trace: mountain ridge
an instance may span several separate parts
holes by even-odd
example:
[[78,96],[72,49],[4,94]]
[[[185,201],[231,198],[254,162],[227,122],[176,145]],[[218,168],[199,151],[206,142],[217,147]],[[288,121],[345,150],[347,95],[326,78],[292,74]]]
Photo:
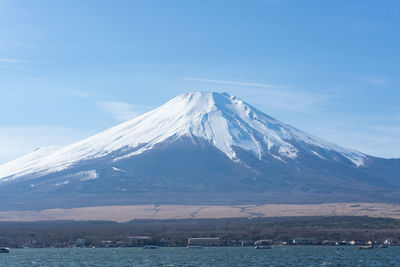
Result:
[[[230,159],[237,160],[232,146],[237,146],[251,151],[260,159],[262,155],[263,145],[268,151],[273,147],[279,147],[275,157],[284,161],[281,157],[288,158],[296,158],[297,149],[287,140],[296,139],[331,150],[337,150],[358,166],[363,164],[364,154],[357,151],[343,148],[305,133],[279,121],[265,114],[237,98],[226,93],[192,92],[177,96],[160,107],[131,120],[75,143],[57,149],[53,148],[37,151],[30,154],[31,158],[46,156],[46,152],[51,152],[52,157],[47,164],[38,165],[38,170],[29,169],[19,174],[14,174],[16,177],[25,175],[30,172],[43,170],[43,174],[53,172],[49,164],[56,165],[52,167],[55,172],[71,165],[75,162],[83,159],[100,157],[125,146],[134,147],[141,147],[136,151],[113,160],[117,161],[122,158],[137,155],[172,136],[192,135],[203,138],[225,153]],[[4,177],[13,175],[11,169],[14,169],[16,164],[22,164],[18,161],[7,169],[7,163],[0,166],[0,182]],[[63,162],[58,164],[53,160],[60,157]],[[324,158],[314,150],[314,155]],[[170,113],[166,117],[159,113]],[[32,165],[32,161],[29,161],[28,165]],[[140,144],[146,144],[142,148]]]
[[[190,92],[176,97],[159,107],[138,117],[83,140],[61,148],[42,148],[18,159],[0,166],[0,193],[16,201],[19,208],[34,205],[44,207],[67,207],[71,206],[143,203],[222,203],[226,204],[286,202],[293,203],[357,201],[400,202],[400,159],[389,160],[373,157],[351,149],[347,149],[308,134],[267,115],[238,98],[225,93],[203,92]],[[3,206],[10,205],[8,201]]]

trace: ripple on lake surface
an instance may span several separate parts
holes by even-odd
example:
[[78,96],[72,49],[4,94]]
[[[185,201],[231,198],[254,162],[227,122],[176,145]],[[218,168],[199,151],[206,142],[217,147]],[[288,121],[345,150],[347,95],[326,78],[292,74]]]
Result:
[[400,266],[400,247],[378,248],[371,250],[359,250],[355,247],[275,247],[270,250],[256,250],[252,248],[228,247],[217,247],[213,248],[205,248],[198,250],[194,250],[183,248],[162,248],[155,250],[147,250],[140,248],[100,248],[92,249],[88,248],[82,249],[14,249],[8,254],[0,254],[0,266],[167,266],[274,266]]

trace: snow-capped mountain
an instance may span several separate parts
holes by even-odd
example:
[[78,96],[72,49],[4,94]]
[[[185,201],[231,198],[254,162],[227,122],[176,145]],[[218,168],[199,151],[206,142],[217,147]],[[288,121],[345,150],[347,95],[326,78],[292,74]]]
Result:
[[[165,104],[145,114],[76,143],[62,147],[41,148],[25,156],[0,166],[0,189],[13,188],[19,192],[42,192],[73,196],[90,195],[96,199],[97,192],[124,195],[123,200],[135,202],[135,193],[150,195],[156,192],[171,194],[175,192],[218,193],[220,189],[228,189],[229,193],[243,193],[238,189],[245,189],[247,193],[258,192],[261,196],[260,200],[265,199],[265,192],[277,193],[283,190],[314,194],[318,191],[332,193],[332,185],[337,187],[339,191],[352,191],[354,186],[358,186],[362,189],[384,188],[398,185],[399,169],[393,172],[392,162],[380,175],[376,174],[375,162],[380,160],[354,150],[344,148],[310,135],[272,118],[236,97],[225,93],[199,92],[192,92],[177,96]],[[394,160],[394,166],[399,165],[398,161]]]
[[[341,147],[309,135],[264,114],[236,97],[226,94],[198,92],[193,92],[178,96],[167,103],[156,109],[132,120],[114,127],[82,141],[60,148],[41,148],[26,156],[11,162],[0,167],[0,181],[5,181],[28,175],[32,177],[51,173],[63,170],[80,161],[103,157],[115,151],[125,148],[129,148],[134,150],[112,159],[114,162],[140,154],[169,139],[184,136],[194,136],[204,139],[217,148],[232,160],[240,162],[233,147],[239,147],[247,151],[251,151],[257,159],[262,159],[263,155],[267,153],[282,161],[286,159],[296,159],[299,150],[291,141],[307,143],[327,151],[335,151],[358,166],[363,164],[365,156],[359,152]],[[316,151],[309,151],[322,158]]]

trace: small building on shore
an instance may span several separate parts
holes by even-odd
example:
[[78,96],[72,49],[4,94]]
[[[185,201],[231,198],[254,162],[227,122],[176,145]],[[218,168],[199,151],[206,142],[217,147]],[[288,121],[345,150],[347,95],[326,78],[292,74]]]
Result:
[[220,238],[188,238],[188,246],[218,246],[222,244]]
[[86,240],[84,239],[80,239],[82,238],[76,240],[76,245],[79,247],[84,247],[86,243]]
[[269,246],[273,244],[273,240],[269,240],[269,239],[267,240],[256,240],[258,241],[254,242],[254,245],[257,245],[255,246],[260,245],[265,246]]
[[293,244],[298,245],[310,245],[314,244],[314,239],[312,238],[297,238],[293,240]]
[[143,246],[147,245],[152,244],[152,238],[148,236],[130,236],[132,237],[128,237],[128,246]]

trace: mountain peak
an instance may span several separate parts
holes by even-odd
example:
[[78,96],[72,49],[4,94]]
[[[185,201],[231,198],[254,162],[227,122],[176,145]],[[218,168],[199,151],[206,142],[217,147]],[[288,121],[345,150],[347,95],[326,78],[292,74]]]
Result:
[[227,93],[212,92],[202,91],[194,91],[182,94],[168,101],[164,106],[168,106],[172,105],[176,109],[189,114],[195,110],[199,112],[210,112],[217,109],[223,109],[227,104],[231,104],[235,101],[238,101],[237,97],[232,96]]
[[118,151],[118,156],[112,158],[114,162],[139,155],[146,151],[152,150],[156,145],[186,136],[203,139],[221,151],[231,160],[240,164],[241,160],[237,155],[237,148],[250,152],[260,160],[267,156],[285,163],[289,160],[296,160],[300,151],[305,151],[304,147],[308,146],[310,150],[304,153],[314,154],[322,158],[325,152],[334,151],[358,166],[364,163],[364,154],[340,147],[312,136],[283,123],[267,115],[234,96],[227,93],[207,92],[189,92],[178,96],[172,99],[165,104],[145,114],[76,143],[54,150],[48,150],[47,155],[44,151],[34,152],[28,157],[23,157],[12,162],[0,166],[0,178],[13,179],[17,177],[28,175],[41,175],[62,170],[82,161],[104,157]]

